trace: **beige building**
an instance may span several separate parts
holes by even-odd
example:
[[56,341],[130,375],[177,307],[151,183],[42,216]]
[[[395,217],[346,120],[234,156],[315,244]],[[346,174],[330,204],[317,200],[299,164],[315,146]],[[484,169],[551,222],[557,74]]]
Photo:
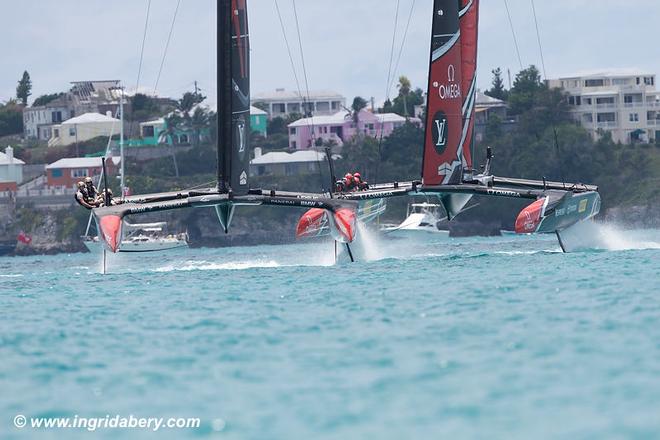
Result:
[[120,120],[104,115],[97,113],[87,113],[80,116],[67,120],[61,124],[52,126],[52,135],[48,142],[49,147],[72,144],[86,141],[99,136],[111,136],[120,133]]
[[597,139],[603,132],[610,132],[614,141],[626,144],[637,142],[656,142],[660,137],[660,92],[656,88],[656,75],[638,70],[610,70],[612,71],[592,72],[572,75],[549,81],[549,87],[560,87],[567,92],[573,117]]

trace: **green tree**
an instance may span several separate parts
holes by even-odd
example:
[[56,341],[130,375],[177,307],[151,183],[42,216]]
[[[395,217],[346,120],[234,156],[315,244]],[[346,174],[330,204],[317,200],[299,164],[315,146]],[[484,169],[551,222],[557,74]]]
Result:
[[491,97],[505,101],[508,97],[508,93],[504,86],[504,82],[502,78],[502,71],[499,67],[491,71],[493,76],[491,89],[487,90],[485,94]]
[[0,105],[0,136],[19,134],[23,132],[23,121],[22,108],[13,100],[11,100],[4,105]]
[[21,101],[23,105],[27,105],[28,98],[31,94],[32,85],[29,73],[25,70],[20,81],[18,81],[18,85],[16,89],[16,94],[17,98]]
[[532,65],[528,68],[523,70],[517,74],[512,88],[509,95],[510,110],[512,115],[517,115],[527,111],[533,108],[538,99],[540,94],[547,88],[542,82],[540,72],[536,67]]
[[62,96],[66,95],[63,91],[59,93],[55,93],[42,95],[38,97],[33,101],[32,105],[33,107],[42,106],[47,104]]
[[359,115],[362,110],[367,107],[367,101],[363,98],[358,96],[353,99],[350,111],[353,122],[357,125],[359,122]]
[[403,108],[404,116],[408,117],[410,114],[408,111],[408,98],[411,92],[411,82],[407,77],[403,75],[399,77],[399,82],[397,86],[399,93],[399,97],[401,97],[403,101]]

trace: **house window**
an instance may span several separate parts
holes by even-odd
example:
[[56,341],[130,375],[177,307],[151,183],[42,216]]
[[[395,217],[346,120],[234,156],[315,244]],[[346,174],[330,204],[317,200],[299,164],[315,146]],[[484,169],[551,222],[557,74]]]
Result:
[[74,178],[88,177],[88,170],[86,169],[74,169],[72,170],[71,171],[71,177]]
[[155,135],[155,131],[154,126],[150,125],[147,125],[142,127],[142,137],[145,138],[153,138]]
[[62,112],[60,111],[54,111],[51,116],[52,118],[52,122],[55,123],[61,123],[62,121]]
[[644,84],[648,86],[653,86],[654,84],[654,78],[652,77],[645,77],[644,80]]
[[629,115],[629,121],[632,122],[639,122],[639,114],[637,113],[632,113],[630,114]]
[[585,80],[585,87],[600,87],[604,86],[604,80],[602,79],[588,79],[590,80]]
[[63,175],[62,169],[53,169],[51,172],[53,178],[61,178]]
[[71,127],[70,129],[69,127],[69,136],[76,136],[76,131],[75,127]]
[[290,134],[292,135],[296,135],[296,129],[297,128],[293,127],[291,128],[290,129]]

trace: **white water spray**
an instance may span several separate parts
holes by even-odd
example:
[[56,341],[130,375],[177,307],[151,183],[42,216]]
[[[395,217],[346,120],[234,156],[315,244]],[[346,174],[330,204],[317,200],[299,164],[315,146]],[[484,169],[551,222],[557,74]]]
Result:
[[618,225],[605,223],[591,222],[583,222],[576,225],[561,233],[563,240],[569,251],[589,249],[596,249],[612,251],[638,250],[653,249],[660,249],[660,235],[658,231],[646,230],[627,230]]

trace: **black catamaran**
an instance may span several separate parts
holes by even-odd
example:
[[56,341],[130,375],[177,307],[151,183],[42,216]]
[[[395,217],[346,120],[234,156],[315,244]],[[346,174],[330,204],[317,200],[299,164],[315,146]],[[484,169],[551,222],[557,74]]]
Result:
[[492,157],[489,150],[487,162],[482,172],[473,170],[471,153],[476,77],[478,17],[479,0],[434,0],[425,142],[421,180],[372,185],[369,190],[357,192],[311,193],[277,191],[251,188],[249,184],[249,163],[252,153],[249,147],[250,66],[247,0],[218,0],[218,142],[217,187],[200,190],[173,192],[126,197],[121,204],[93,209],[102,239],[112,252],[117,252],[121,243],[123,219],[128,215],[193,207],[214,207],[224,231],[228,232],[236,205],[264,205],[313,209],[301,219],[298,230],[322,218],[326,221],[334,239],[341,243],[353,243],[357,234],[357,213],[359,206],[380,199],[413,195],[436,196],[446,210],[450,219],[455,218],[464,208],[473,195],[526,199],[534,201],[520,213],[516,221],[516,231],[520,233],[556,233],[561,241],[560,232],[576,223],[594,217],[600,210],[600,198],[595,186],[578,184],[496,177],[490,173]]

